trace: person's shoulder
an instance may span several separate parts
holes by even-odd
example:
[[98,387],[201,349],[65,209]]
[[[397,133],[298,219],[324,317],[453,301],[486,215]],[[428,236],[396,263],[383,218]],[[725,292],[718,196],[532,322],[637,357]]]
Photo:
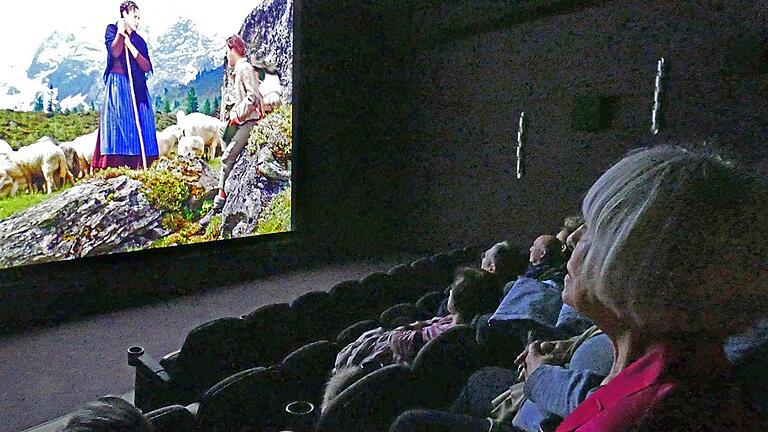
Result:
[[244,59],[239,61],[235,64],[235,68],[234,68],[237,73],[250,73],[255,74],[255,71],[251,64],[246,60],[248,59]]

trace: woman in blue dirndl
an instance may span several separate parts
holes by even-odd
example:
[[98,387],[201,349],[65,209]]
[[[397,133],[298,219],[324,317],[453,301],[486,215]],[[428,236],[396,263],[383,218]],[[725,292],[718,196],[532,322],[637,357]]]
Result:
[[[150,102],[146,81],[147,74],[153,72],[146,43],[136,30],[139,24],[139,8],[133,1],[125,1],[120,6],[120,19],[117,24],[111,24],[106,27],[105,41],[108,54],[107,67],[104,76],[106,91],[102,104],[97,143],[92,164],[94,168],[102,168],[124,166],[135,169],[143,168],[142,149],[139,130],[143,139],[144,153],[147,167],[158,158],[158,151],[154,115]],[[131,77],[126,62],[126,47],[129,54]],[[129,85],[132,77],[133,88]],[[138,127],[136,112],[138,112]]]

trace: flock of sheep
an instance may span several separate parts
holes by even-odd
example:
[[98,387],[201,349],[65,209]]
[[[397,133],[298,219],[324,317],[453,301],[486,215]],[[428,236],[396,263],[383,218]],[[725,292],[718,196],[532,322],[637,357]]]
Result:
[[[14,196],[20,191],[36,192],[41,188],[49,194],[67,184],[74,184],[76,178],[82,178],[91,173],[93,157],[96,146],[98,130],[86,135],[81,136],[72,141],[59,143],[51,137],[42,137],[36,142],[14,151],[8,143],[0,138],[0,199]],[[181,156],[196,156],[210,160],[223,152],[226,146],[219,134],[220,129],[225,126],[225,122],[201,113],[185,114],[183,110],[176,113],[177,123],[157,133],[159,157],[168,157],[175,153]],[[282,88],[277,73],[269,70],[259,87],[267,111],[281,104]]]
[[[40,190],[39,183],[46,193],[51,193],[67,184],[74,184],[76,178],[81,178],[91,173],[91,166],[96,145],[98,130],[79,137],[72,141],[59,143],[51,137],[42,137],[36,142],[14,151],[8,143],[0,139],[0,199],[13,196],[21,191],[36,192]],[[174,153],[183,156],[191,156],[202,157],[209,160],[224,152],[225,145],[218,132],[225,122],[201,113],[186,114],[180,110],[177,115],[177,124],[170,126],[157,134],[159,157],[169,157]]]

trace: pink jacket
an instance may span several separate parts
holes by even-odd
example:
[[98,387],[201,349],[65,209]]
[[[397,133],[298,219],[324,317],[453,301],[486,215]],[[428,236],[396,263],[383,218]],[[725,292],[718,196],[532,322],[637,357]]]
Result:
[[758,425],[758,415],[735,384],[730,365],[723,352],[722,345],[713,343],[691,349],[685,354],[682,346],[657,345],[622,371],[606,385],[598,388],[567,417],[557,428],[557,432],[694,431],[754,431],[761,430]]

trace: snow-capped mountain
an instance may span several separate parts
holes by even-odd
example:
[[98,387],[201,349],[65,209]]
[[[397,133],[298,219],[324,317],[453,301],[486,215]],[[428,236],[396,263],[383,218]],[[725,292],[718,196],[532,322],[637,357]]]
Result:
[[283,98],[286,102],[290,103],[292,99],[293,34],[293,0],[263,0],[260,5],[253,10],[245,20],[240,32],[248,48],[248,54],[276,64],[279,70],[281,83],[284,87]]
[[[43,93],[50,83],[57,89],[62,108],[89,107],[92,102],[98,108],[105,89],[103,79],[107,56],[104,44],[104,30],[80,28],[73,29],[59,29],[46,38],[37,49],[30,64],[23,72],[12,66],[0,66],[0,109],[32,110],[35,98]],[[191,20],[182,18],[154,38],[147,27],[140,32],[147,42],[154,72],[147,82],[151,97],[162,94],[165,87],[191,83],[199,73],[217,68],[223,63],[225,42],[221,37],[204,35]]]
[[225,52],[225,41],[217,36],[205,36],[191,20],[183,19],[174,24],[154,41],[150,43],[149,50],[154,69],[154,75],[147,83],[152,96],[161,94],[165,88],[178,84],[187,84],[196,78],[200,72],[217,68],[223,63]]
[[45,87],[45,83],[52,83],[58,90],[63,109],[78,106],[88,107],[85,99],[93,100],[99,93],[97,84],[103,71],[102,66],[105,61],[102,45],[99,39],[93,39],[99,33],[91,34],[83,28],[79,28],[73,31],[58,30],[47,37],[36,51],[32,61],[26,72],[27,78],[40,84],[41,89]]

